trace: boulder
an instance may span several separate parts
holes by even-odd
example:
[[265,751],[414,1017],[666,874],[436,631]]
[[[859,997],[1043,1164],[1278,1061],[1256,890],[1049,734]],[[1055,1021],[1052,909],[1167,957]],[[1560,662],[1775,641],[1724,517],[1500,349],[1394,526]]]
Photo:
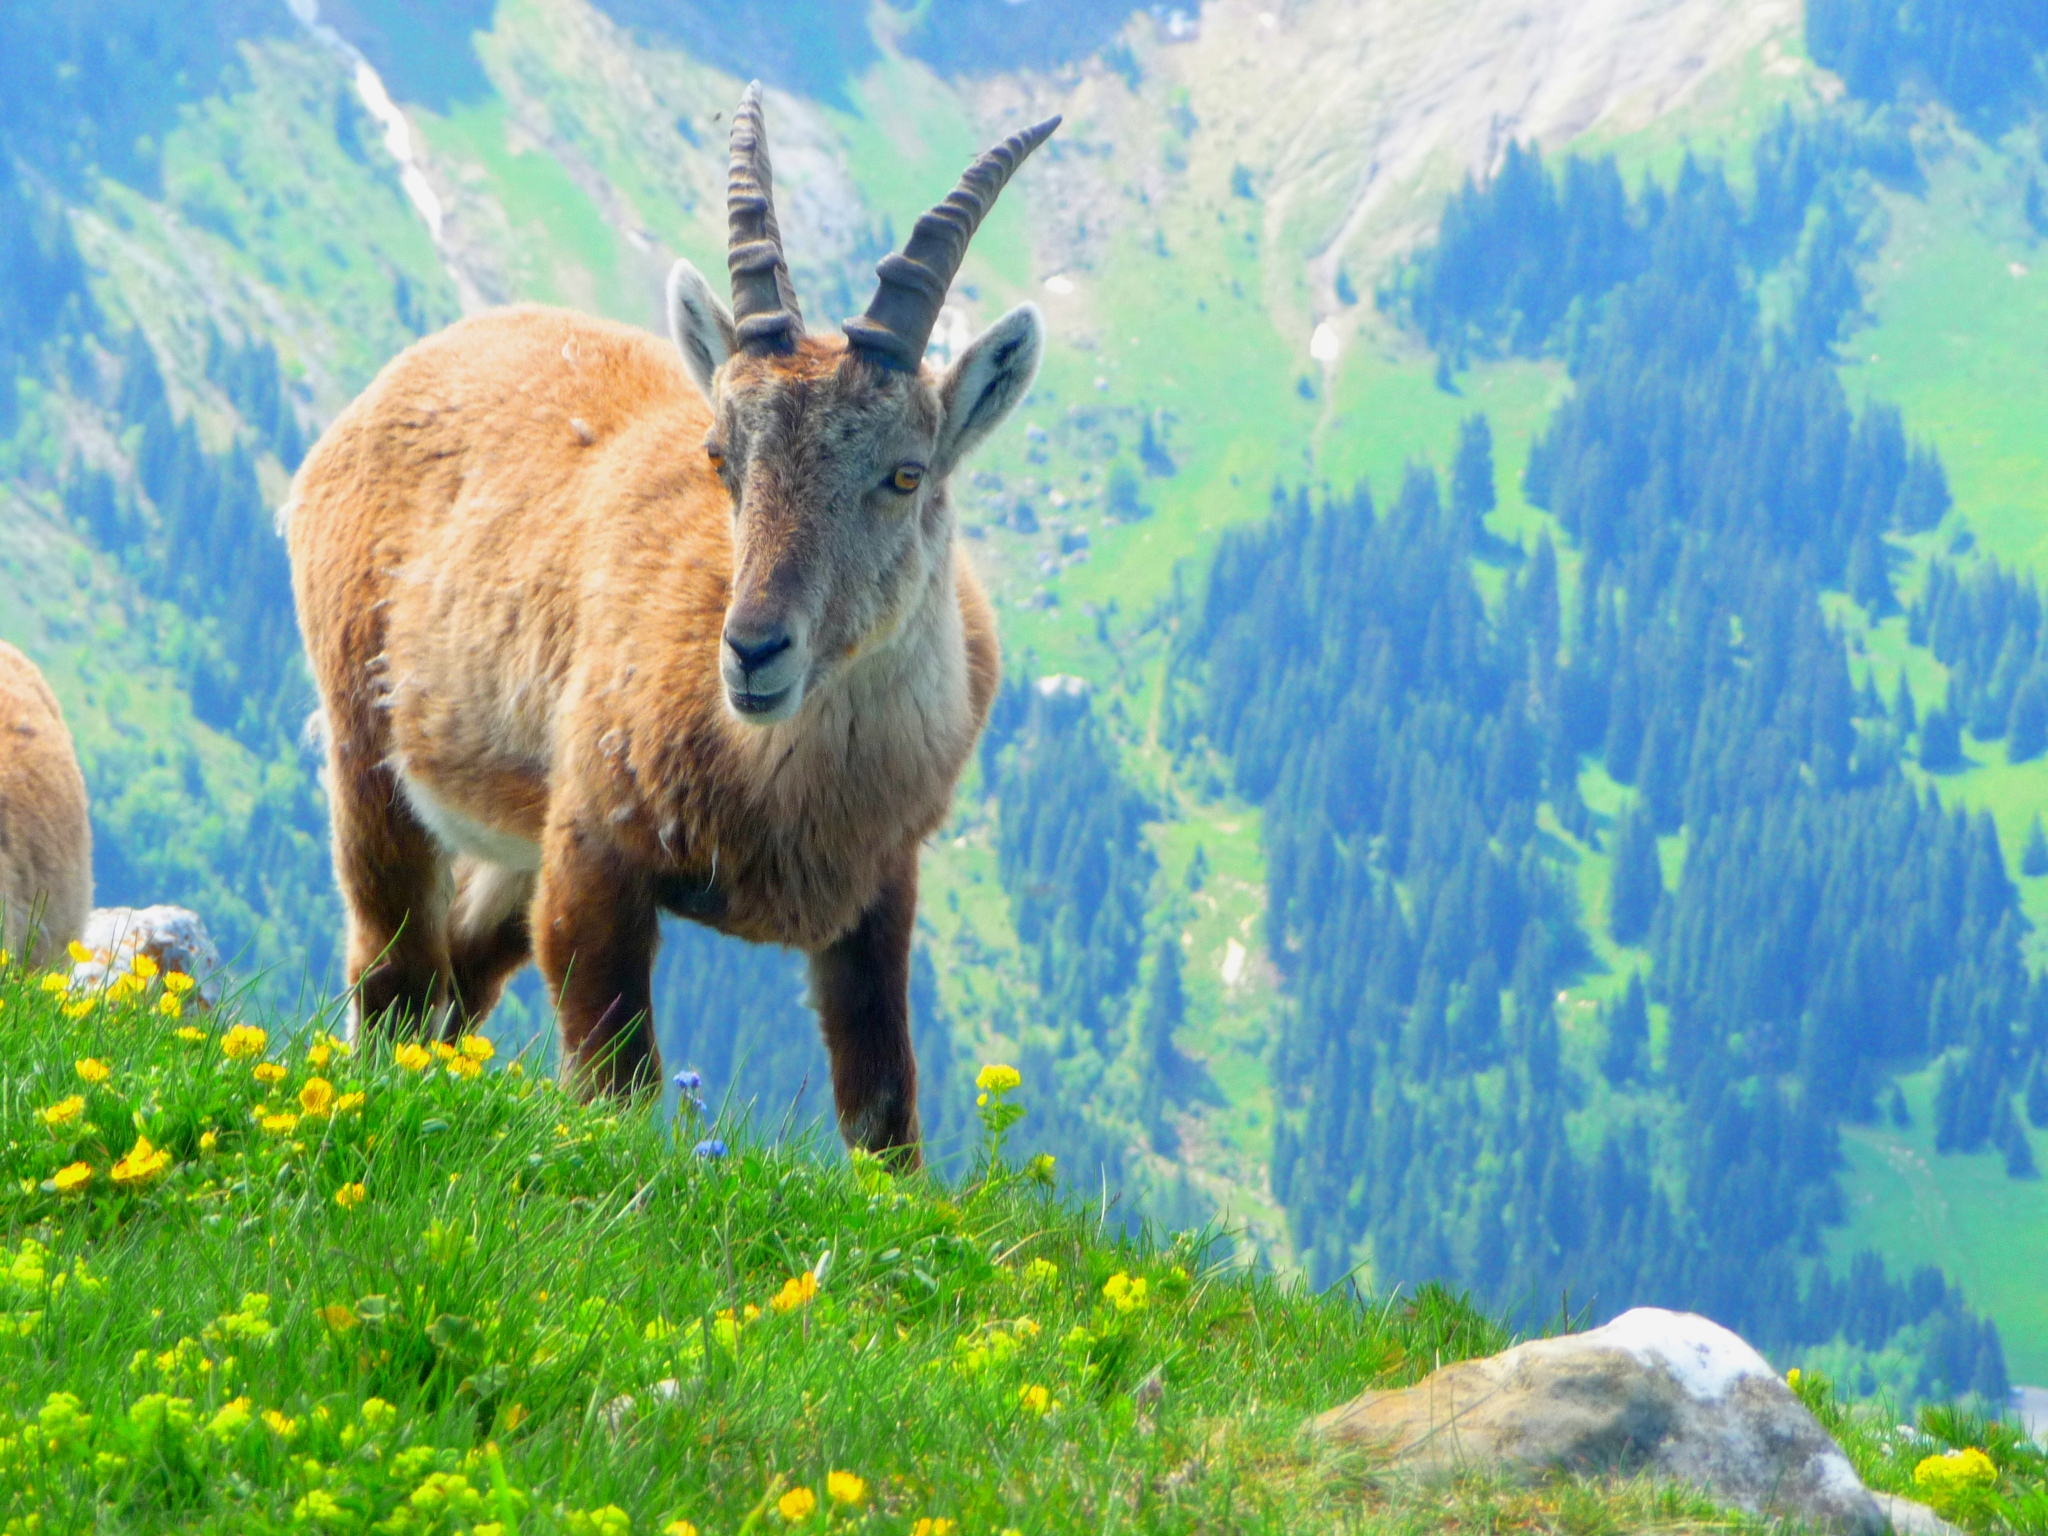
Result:
[[1316,1434],[1374,1452],[1419,1475],[1443,1475],[1469,1467],[1539,1476],[1547,1472],[1660,1476],[1694,1486],[1720,1502],[1753,1514],[1797,1519],[1854,1536],[1882,1536],[1892,1521],[1832,1439],[1762,1357],[1741,1338],[1703,1317],[1642,1307],[1587,1333],[1525,1343],[1496,1356],[1452,1364],[1406,1390],[1369,1392],[1313,1421]]
[[178,972],[191,977],[196,985],[186,999],[188,1006],[215,1008],[224,994],[226,979],[217,949],[199,915],[180,906],[156,905],[139,909],[123,907],[93,909],[80,942],[92,955],[72,968],[71,985],[74,991],[96,990],[111,977],[129,973],[138,954],[151,958],[163,974]]

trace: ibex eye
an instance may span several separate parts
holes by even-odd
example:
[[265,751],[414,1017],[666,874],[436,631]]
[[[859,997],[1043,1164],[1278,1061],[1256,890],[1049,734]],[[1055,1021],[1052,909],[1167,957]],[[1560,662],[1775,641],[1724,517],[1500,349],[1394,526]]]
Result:
[[896,467],[888,482],[889,487],[901,494],[908,494],[918,489],[925,471],[923,466],[912,464],[907,464]]
[[714,441],[707,441],[704,446],[708,461],[715,470],[723,466],[725,456],[722,445]]

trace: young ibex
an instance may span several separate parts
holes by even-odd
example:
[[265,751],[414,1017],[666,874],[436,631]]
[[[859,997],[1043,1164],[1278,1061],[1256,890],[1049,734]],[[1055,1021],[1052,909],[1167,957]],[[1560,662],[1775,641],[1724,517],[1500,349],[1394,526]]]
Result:
[[13,646],[0,641],[0,946],[27,964],[71,965],[63,951],[83,933],[93,903],[92,842],[85,786],[59,706],[36,665]]
[[628,1092],[659,1081],[649,982],[661,909],[747,939],[807,950],[843,1136],[915,1161],[919,1132],[907,993],[920,842],[940,824],[999,681],[993,613],[956,547],[947,478],[1028,391],[1041,354],[1042,321],[1028,304],[997,320],[941,376],[922,366],[927,342],[970,237],[1016,167],[1058,124],[1044,122],[990,150],[880,267],[877,295],[840,340],[804,330],[781,248],[757,85],[733,118],[729,191],[731,312],[686,261],[668,281],[673,351],[643,332],[558,311],[520,307],[465,320],[399,356],[330,428],[301,468],[287,525],[300,623],[325,707],[334,856],[348,915],[347,968],[355,1018],[479,1019],[531,954],[558,1008],[565,1071],[588,1090]]

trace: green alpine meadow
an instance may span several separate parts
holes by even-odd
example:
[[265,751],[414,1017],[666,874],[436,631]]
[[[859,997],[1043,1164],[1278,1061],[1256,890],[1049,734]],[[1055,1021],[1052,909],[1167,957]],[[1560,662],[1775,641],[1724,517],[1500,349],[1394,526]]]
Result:
[[[1304,1422],[1324,1406],[1508,1344],[1506,1331],[1440,1287],[1375,1299],[1347,1286],[1320,1293],[1221,1261],[1208,1235],[1132,1227],[1117,1210],[1060,1196],[1032,1139],[1034,1085],[999,1062],[980,1069],[979,1132],[954,1182],[786,1143],[691,1098],[671,1121],[643,1106],[583,1106],[482,1038],[351,1050],[312,1019],[296,1027],[193,1012],[157,978],[118,979],[84,1006],[12,965],[0,977],[7,1242],[0,1394],[0,1530],[50,1531],[661,1533],[1313,1530],[1613,1531],[1743,1528],[1699,1495],[1666,1485],[1554,1478],[1526,1488],[1477,1472],[1447,1488],[1410,1485],[1367,1458],[1318,1448]],[[1846,1409],[1811,1375],[1797,1389],[1836,1431],[1870,1485],[1916,1493],[1972,1530],[2048,1531],[2048,1458],[2007,1427],[1941,1406],[1902,1426],[1888,1404]]]

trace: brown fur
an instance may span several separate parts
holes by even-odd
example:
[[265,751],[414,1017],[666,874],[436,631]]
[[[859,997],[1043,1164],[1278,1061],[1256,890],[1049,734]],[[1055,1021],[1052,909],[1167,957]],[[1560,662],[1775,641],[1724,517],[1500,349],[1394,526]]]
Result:
[[[648,981],[662,907],[742,938],[808,950],[843,1130],[852,1142],[914,1151],[918,1135],[906,994],[919,844],[946,816],[954,783],[985,720],[1000,668],[992,612],[954,544],[944,483],[949,380],[887,372],[846,354],[841,341],[804,339],[791,357],[733,356],[718,372],[716,419],[674,350],[647,333],[558,311],[517,307],[464,321],[398,357],[327,432],[301,468],[287,527],[300,621],[326,711],[336,870],[349,915],[347,974],[362,1013],[480,1018],[531,949],[559,1009],[566,1068],[592,1087],[622,1092],[659,1081]],[[808,657],[794,713],[767,723],[741,717],[721,680],[722,640],[735,614],[788,624]],[[902,458],[932,465],[920,493],[890,501],[873,476]]]
[[92,906],[92,841],[85,786],[59,705],[36,666],[15,647],[0,641],[0,946],[31,964],[62,962],[65,947],[81,937]]

